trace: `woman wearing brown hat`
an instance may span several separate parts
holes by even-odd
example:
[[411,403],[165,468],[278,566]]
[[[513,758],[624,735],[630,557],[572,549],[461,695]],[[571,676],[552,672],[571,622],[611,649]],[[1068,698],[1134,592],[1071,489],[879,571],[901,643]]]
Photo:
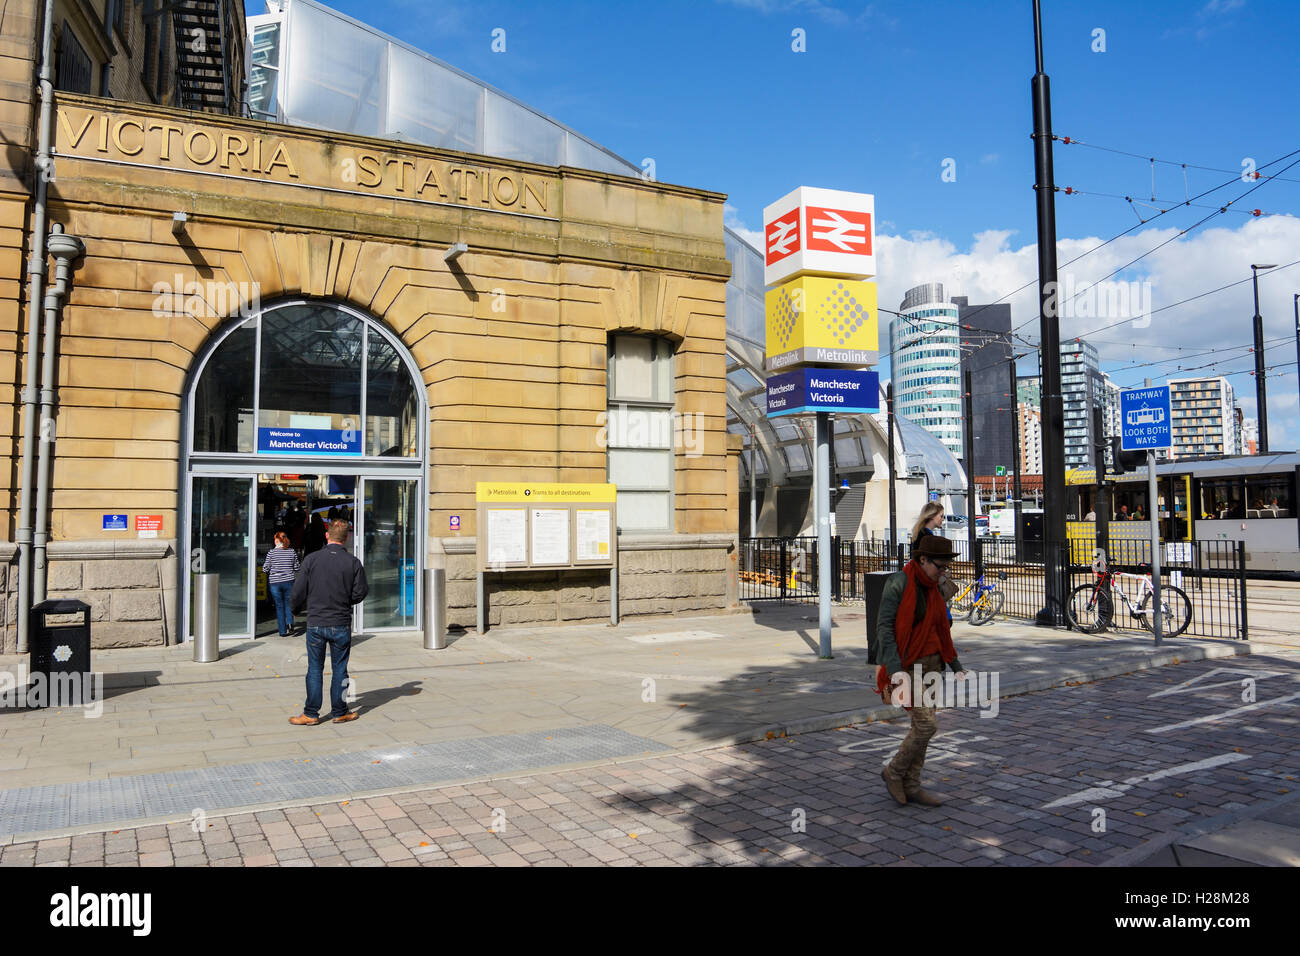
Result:
[[[899,804],[916,803],[927,806],[942,805],[942,798],[921,788],[920,778],[929,741],[937,731],[936,708],[919,706],[921,687],[912,679],[914,669],[919,668],[920,675],[942,671],[945,664],[958,674],[963,670],[952,642],[949,617],[938,585],[954,555],[950,541],[938,535],[923,535],[905,568],[889,577],[883,590],[877,624],[875,645],[870,650],[869,661],[877,664],[877,689],[886,703],[910,703],[911,728],[892,761],[881,772],[890,794]],[[900,683],[898,700],[890,700],[894,677],[902,673],[912,684]]]

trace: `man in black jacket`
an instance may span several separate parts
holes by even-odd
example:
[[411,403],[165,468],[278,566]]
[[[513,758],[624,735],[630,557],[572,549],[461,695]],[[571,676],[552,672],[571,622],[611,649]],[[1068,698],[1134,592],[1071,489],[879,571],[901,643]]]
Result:
[[354,720],[358,715],[356,711],[349,712],[344,697],[351,643],[352,606],[362,601],[369,591],[363,564],[343,547],[349,533],[347,520],[335,520],[329,525],[326,547],[308,555],[304,560],[290,596],[290,607],[296,615],[307,609],[306,643],[308,656],[305,707],[301,715],[290,718],[290,723],[296,725],[314,725],[320,723],[319,712],[322,702],[323,667],[326,645],[330,648],[332,675],[331,693],[332,717],[335,723]]

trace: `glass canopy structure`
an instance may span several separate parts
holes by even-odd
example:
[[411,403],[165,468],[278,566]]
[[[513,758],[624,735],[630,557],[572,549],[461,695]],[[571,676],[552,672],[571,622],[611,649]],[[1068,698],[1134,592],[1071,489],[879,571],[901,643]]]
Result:
[[[641,168],[517,99],[432,56],[312,0],[267,0],[268,14],[249,18],[249,107],[253,117],[280,123],[351,133],[557,166],[564,165],[641,178]],[[725,231],[725,248],[733,271],[726,290],[728,432],[742,436],[746,450],[741,459],[742,495],[747,501],[751,463],[761,488],[812,487],[812,420],[767,419],[765,400],[763,263],[761,253],[730,228]],[[887,478],[888,456],[883,415],[844,415],[835,417],[832,465],[834,484],[860,485],[876,476]],[[965,476],[955,458],[923,429],[899,418],[895,451],[899,475],[923,477],[931,492],[964,494]]]

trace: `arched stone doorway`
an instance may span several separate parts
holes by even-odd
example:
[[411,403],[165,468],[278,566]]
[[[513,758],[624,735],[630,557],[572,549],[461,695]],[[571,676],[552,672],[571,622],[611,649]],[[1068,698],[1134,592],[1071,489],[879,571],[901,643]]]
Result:
[[192,578],[199,569],[220,574],[219,630],[222,638],[247,638],[276,633],[274,608],[260,567],[276,531],[283,530],[303,555],[320,546],[328,517],[344,517],[353,524],[349,546],[366,567],[371,593],[355,611],[354,632],[409,630],[421,627],[421,584],[424,561],[428,406],[423,382],[407,349],[382,323],[350,306],[334,301],[286,300],[230,321],[215,333],[193,366],[184,394],[179,515],[183,556],[181,634],[193,634]]

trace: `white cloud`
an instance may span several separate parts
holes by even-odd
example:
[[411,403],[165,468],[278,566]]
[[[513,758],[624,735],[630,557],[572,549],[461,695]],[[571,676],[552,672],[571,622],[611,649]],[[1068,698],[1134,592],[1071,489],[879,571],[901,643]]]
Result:
[[764,243],[762,229],[750,229],[740,220],[735,207],[728,203],[724,207],[724,225],[731,229],[758,251],[762,252]]
[[855,15],[831,3],[820,0],[720,0],[726,4],[754,11],[764,15],[780,14],[785,15],[807,14],[835,26],[857,25],[862,26],[878,24],[891,28],[898,26],[898,19],[882,11],[875,4],[868,4]]

